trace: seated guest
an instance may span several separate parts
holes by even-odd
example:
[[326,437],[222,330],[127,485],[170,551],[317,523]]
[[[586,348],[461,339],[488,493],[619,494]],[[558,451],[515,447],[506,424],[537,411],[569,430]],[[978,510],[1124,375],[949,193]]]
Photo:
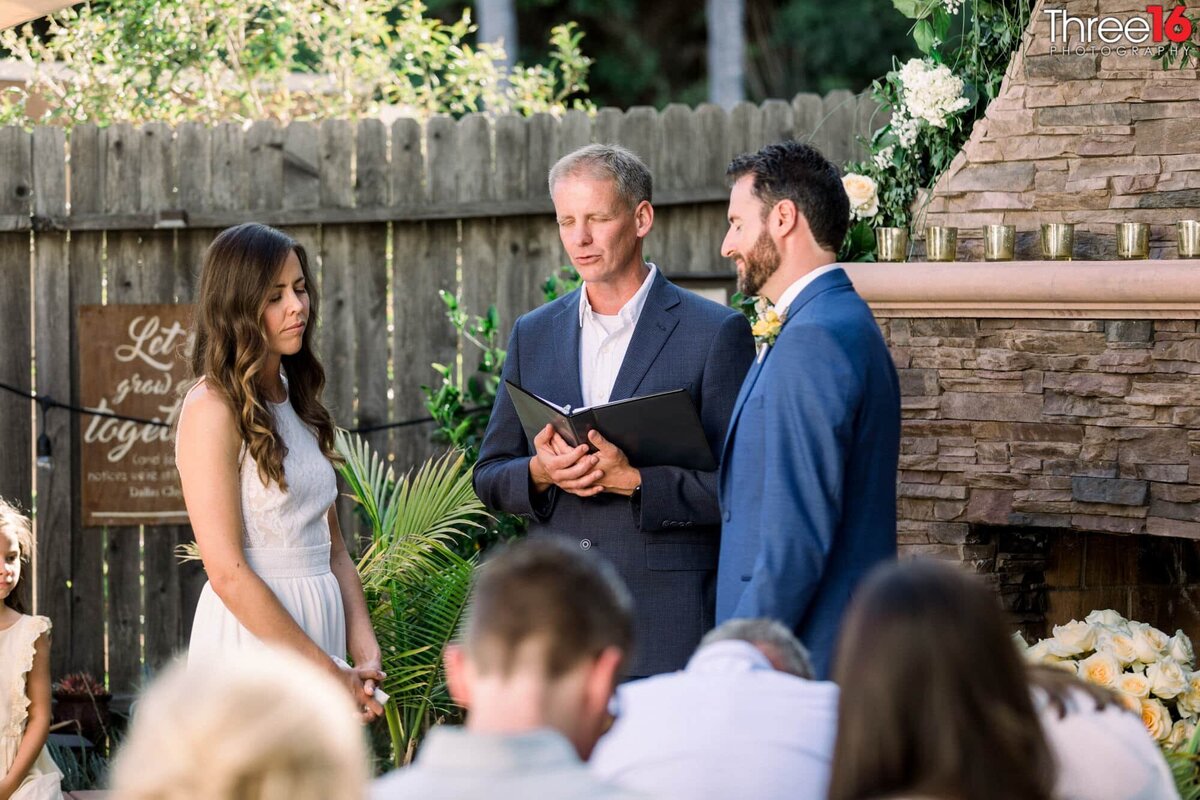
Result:
[[137,701],[132,725],[114,765],[112,776],[113,797],[127,800],[363,800],[369,775],[363,728],[348,693],[326,673],[296,653],[267,649],[241,654],[238,658],[207,662],[189,671],[182,661],[169,668]]
[[590,763],[594,772],[623,786],[662,798],[698,800],[745,797],[759,800],[823,798],[828,785],[837,717],[837,685],[812,679],[812,669],[807,652],[791,632],[779,622],[765,619],[741,619],[728,621],[705,636],[684,670],[626,684],[619,689],[616,701],[618,716],[613,729],[600,741]]
[[462,641],[448,650],[446,660],[447,683],[453,699],[468,711],[465,727],[438,727],[429,733],[413,765],[378,780],[371,795],[375,800],[505,798],[510,800],[552,798],[621,800],[635,797],[592,776],[583,763],[610,720],[607,708],[623,662],[632,645],[632,604],[628,593],[608,563],[558,541],[542,539],[515,543],[479,568]]
[[1139,715],[1125,709],[1112,692],[1058,669],[1039,665],[1030,667],[1030,678],[1048,742],[1054,754],[1058,769],[1054,793],[1056,800],[1177,800],[1179,795],[1169,766],[1159,748],[1149,735]]
[[841,690],[829,800],[865,800],[877,798],[918,797],[942,800],[1050,800],[1054,783],[1054,763],[1037,716],[1024,666],[994,592],[981,579],[949,565],[928,560],[886,565],[872,573],[850,605],[835,657],[834,678]]

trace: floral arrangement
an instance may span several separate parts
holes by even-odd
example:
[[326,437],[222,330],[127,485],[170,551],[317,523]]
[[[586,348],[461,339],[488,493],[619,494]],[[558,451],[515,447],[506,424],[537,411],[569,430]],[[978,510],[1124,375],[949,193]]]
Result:
[[1055,626],[1051,637],[1042,640],[1025,650],[1026,660],[1074,672],[1087,681],[1113,690],[1122,704],[1140,715],[1150,735],[1166,750],[1175,750],[1190,741],[1200,719],[1200,671],[1195,671],[1195,654],[1191,640],[1181,629],[1171,636],[1148,624],[1130,620],[1110,609],[1090,613],[1084,620]]
[[[874,228],[884,226],[909,227],[920,210],[920,191],[931,188],[965,144],[975,121],[984,115],[988,102],[997,95],[1006,69],[1030,18],[1031,0],[892,0],[896,9],[914,21],[912,35],[923,56],[897,65],[887,75],[873,83],[872,95],[889,118],[866,143],[870,154],[864,161],[850,163],[845,166],[847,191],[851,198],[851,226],[838,258],[843,261],[874,259]],[[873,183],[875,192],[870,196],[865,188]]]

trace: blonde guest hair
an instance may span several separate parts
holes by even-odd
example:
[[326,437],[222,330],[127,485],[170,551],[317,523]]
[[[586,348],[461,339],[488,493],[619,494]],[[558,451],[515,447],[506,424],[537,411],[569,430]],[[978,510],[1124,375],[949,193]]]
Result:
[[112,776],[113,793],[118,800],[363,800],[369,776],[364,734],[344,689],[308,662],[288,652],[265,650],[190,668],[182,660],[173,665],[138,699],[131,729],[117,757]]

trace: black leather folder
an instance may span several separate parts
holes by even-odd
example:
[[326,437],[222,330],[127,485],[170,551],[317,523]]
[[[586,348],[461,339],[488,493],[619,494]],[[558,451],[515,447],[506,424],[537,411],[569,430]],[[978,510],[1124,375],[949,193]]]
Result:
[[506,380],[505,384],[530,444],[549,423],[570,446],[586,443],[594,450],[587,438],[588,431],[595,429],[624,452],[634,467],[673,466],[706,471],[715,469],[717,464],[710,448],[697,411],[687,390],[681,389],[626,399],[574,410],[569,407],[561,407]]

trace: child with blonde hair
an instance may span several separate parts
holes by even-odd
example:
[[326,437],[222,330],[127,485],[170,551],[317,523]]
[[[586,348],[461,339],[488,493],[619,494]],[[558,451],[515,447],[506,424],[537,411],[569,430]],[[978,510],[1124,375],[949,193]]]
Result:
[[366,743],[356,709],[344,689],[325,671],[291,651],[266,647],[239,654],[236,658],[218,658],[174,664],[137,700],[131,728],[113,766],[112,787],[116,800],[363,800],[369,776]]
[[22,613],[18,608],[14,594],[21,576],[22,563],[29,562],[32,546],[30,521],[8,502],[0,498],[0,550],[5,558],[0,576],[0,684],[0,800],[61,800],[61,775],[46,749],[51,717],[49,618]]

